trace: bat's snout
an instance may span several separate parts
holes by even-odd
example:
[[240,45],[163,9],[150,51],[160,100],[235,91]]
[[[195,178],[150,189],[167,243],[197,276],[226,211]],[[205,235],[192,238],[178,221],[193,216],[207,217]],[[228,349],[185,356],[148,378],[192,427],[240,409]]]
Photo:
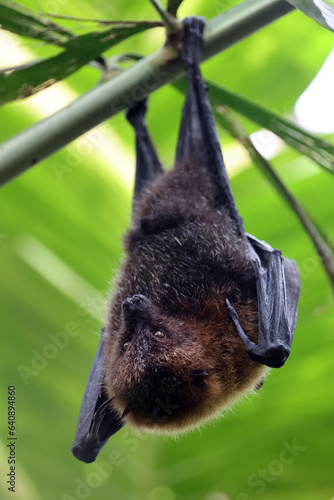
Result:
[[125,299],[122,303],[122,310],[124,318],[127,322],[133,320],[139,316],[145,316],[149,308],[150,300],[143,295],[137,294],[133,296]]

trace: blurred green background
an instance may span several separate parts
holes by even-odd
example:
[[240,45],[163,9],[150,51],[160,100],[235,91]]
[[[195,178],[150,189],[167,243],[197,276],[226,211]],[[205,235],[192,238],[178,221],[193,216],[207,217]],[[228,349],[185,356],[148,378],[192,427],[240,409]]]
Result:
[[[174,500],[246,500],[254,498],[308,500],[330,500],[334,498],[334,340],[333,303],[331,289],[313,247],[298,221],[256,169],[249,165],[232,177],[232,187],[247,231],[281,249],[285,255],[296,260],[300,268],[302,284],[298,323],[291,357],[281,370],[272,370],[259,394],[242,400],[221,419],[177,439],[132,435],[126,427],[109,440],[95,464],[81,464],[70,453],[82,396],[103,321],[110,280],[115,274],[121,257],[121,237],[129,221],[134,159],[134,136],[124,117],[120,114],[2,188],[0,194],[0,311],[2,338],[0,357],[1,388],[0,443],[1,498],[13,498],[7,489],[5,476],[8,472],[6,438],[8,434],[6,414],[7,387],[15,384],[17,393],[17,500],[63,499]],[[296,101],[315,76],[333,47],[333,35],[295,11],[202,65],[203,75],[281,114],[290,115]],[[282,178],[313,215],[334,238],[333,200],[333,176],[291,150],[285,150],[272,161]],[[4,105],[0,111],[0,140],[5,140],[51,113],[54,106],[63,105],[96,84],[100,73],[88,66],[65,81],[28,100]],[[157,19],[149,2],[42,0],[20,2],[38,11],[108,19]],[[173,87],[165,87],[151,95],[148,122],[164,163],[172,166],[183,97]],[[3,54],[11,60],[23,52],[32,57],[49,55],[58,51],[29,40],[1,37]],[[116,47],[109,55],[131,50],[147,55],[163,43],[163,30],[155,29],[134,37]],[[180,16],[198,14],[210,18],[238,2],[186,0],[180,10]],[[223,147],[234,148],[231,140],[222,134]],[[245,122],[250,133],[257,129]]]

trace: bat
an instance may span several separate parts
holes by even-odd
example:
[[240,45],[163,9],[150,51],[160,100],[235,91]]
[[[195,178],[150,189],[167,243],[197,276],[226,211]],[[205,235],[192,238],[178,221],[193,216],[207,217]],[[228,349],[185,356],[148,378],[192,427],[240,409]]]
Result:
[[202,52],[204,22],[201,18],[192,17],[184,19],[184,38],[180,56],[188,80],[188,92],[183,111],[174,168],[170,171],[163,170],[145,124],[146,101],[139,102],[128,111],[127,116],[136,133],[136,174],[131,227],[125,237],[126,259],[121,269],[110,304],[107,323],[101,334],[100,342],[87,383],[80,411],[76,436],[72,448],[75,457],[87,463],[94,461],[105,442],[125,424],[139,430],[174,433],[193,427],[219,413],[246,392],[260,387],[269,367],[281,367],[289,356],[296,323],[300,284],[297,266],[268,244],[246,233],[234,200],[226,171],[207,93],[199,68]]

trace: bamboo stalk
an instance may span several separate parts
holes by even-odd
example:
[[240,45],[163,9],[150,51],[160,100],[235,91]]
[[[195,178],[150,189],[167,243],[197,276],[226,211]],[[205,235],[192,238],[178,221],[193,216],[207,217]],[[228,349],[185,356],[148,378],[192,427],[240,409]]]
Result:
[[[151,55],[141,60],[111,80],[99,85],[81,96],[75,101],[56,113],[11,138],[0,146],[0,185],[4,184],[28,169],[86,132],[138,100],[145,98],[148,94],[183,75],[183,69],[181,64],[177,59],[177,52],[170,47],[163,47]],[[204,38],[203,61],[218,53],[292,10],[292,6],[283,0],[247,0],[208,21],[205,31]]]

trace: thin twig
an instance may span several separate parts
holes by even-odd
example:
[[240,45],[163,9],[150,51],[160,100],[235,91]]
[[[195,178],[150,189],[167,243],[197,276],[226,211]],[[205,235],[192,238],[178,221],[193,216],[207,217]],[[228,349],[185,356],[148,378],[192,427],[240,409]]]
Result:
[[110,25],[117,24],[119,25],[136,24],[139,22],[142,24],[146,24],[150,26],[163,26],[162,22],[152,20],[140,21],[134,21],[130,20],[126,21],[122,20],[108,20],[94,19],[84,18],[72,16],[55,14],[47,13],[42,13],[45,15],[52,18],[56,18],[68,20],[72,21],[87,22],[92,22],[103,25]]
[[165,10],[161,3],[157,0],[149,0],[159,14],[167,30],[167,33],[170,34],[176,33],[180,30],[182,26],[182,22],[179,21],[173,16]]

